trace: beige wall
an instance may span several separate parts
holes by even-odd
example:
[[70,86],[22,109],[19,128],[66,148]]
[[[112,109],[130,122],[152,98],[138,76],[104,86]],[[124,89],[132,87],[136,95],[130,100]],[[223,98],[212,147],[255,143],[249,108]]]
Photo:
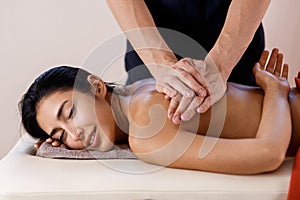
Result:
[[[0,146],[0,160],[11,149],[19,138],[20,130],[20,119],[17,107],[17,104],[22,95],[34,78],[41,72],[52,66],[63,64],[80,65],[92,49],[93,49],[100,43],[107,40],[120,31],[118,27],[106,5],[104,0],[28,0],[24,1],[20,0],[0,0],[0,56],[1,60],[0,75],[0,90],[2,91],[0,109],[1,113],[0,118],[1,133]],[[300,46],[298,37],[300,30],[300,15],[297,10],[300,6],[299,0],[290,0],[286,1],[278,0],[273,0],[269,10],[265,18],[265,25],[267,37],[267,48],[278,47],[283,50],[286,55],[286,61],[290,63],[293,76],[296,70],[300,70],[300,57],[296,54]],[[124,48],[124,43],[120,44],[120,48]]]
[[269,8],[264,19],[265,30],[266,38],[266,49],[270,50],[275,47],[277,47],[283,52],[285,56],[285,60],[290,66],[289,80],[292,86],[294,86],[294,79],[296,72],[300,71],[300,55],[299,51],[300,45],[300,41],[299,37],[300,33],[300,14],[298,10],[300,7],[300,0],[289,0],[285,1],[281,0],[272,0]]

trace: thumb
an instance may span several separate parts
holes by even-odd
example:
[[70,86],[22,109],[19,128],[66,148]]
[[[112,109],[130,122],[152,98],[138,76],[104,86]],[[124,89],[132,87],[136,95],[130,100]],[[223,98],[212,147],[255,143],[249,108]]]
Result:
[[254,67],[253,68],[253,72],[255,76],[256,74],[256,73],[262,70],[262,68],[260,64],[259,63],[255,63]]

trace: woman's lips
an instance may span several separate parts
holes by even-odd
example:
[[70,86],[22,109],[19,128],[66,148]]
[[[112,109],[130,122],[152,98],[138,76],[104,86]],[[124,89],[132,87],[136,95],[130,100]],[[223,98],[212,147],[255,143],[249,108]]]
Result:
[[96,126],[90,135],[89,135],[86,141],[86,147],[94,147],[96,146],[96,142],[98,137],[97,136],[97,129]]

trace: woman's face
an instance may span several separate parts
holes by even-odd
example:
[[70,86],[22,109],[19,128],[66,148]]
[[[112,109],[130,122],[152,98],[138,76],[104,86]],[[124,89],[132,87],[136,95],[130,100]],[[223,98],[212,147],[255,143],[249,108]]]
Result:
[[65,91],[58,91],[42,98],[37,107],[37,119],[38,123],[43,130],[53,138],[59,140],[72,149],[83,149],[85,148],[94,150],[105,151],[109,150],[112,148],[115,138],[115,121],[109,104],[105,100],[105,95],[97,94],[93,97],[92,95],[82,93],[76,90],[69,90]]

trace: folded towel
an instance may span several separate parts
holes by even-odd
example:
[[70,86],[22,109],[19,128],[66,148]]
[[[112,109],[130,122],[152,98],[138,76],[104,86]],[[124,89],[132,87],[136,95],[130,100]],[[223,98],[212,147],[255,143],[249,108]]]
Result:
[[78,159],[84,159],[88,160],[95,159],[138,159],[135,155],[131,150],[128,145],[120,145],[116,146],[116,145],[109,151],[103,152],[92,150],[71,150],[59,147],[54,147],[46,142],[44,142],[39,148],[36,153],[36,157],[37,156],[48,158],[57,158]]

